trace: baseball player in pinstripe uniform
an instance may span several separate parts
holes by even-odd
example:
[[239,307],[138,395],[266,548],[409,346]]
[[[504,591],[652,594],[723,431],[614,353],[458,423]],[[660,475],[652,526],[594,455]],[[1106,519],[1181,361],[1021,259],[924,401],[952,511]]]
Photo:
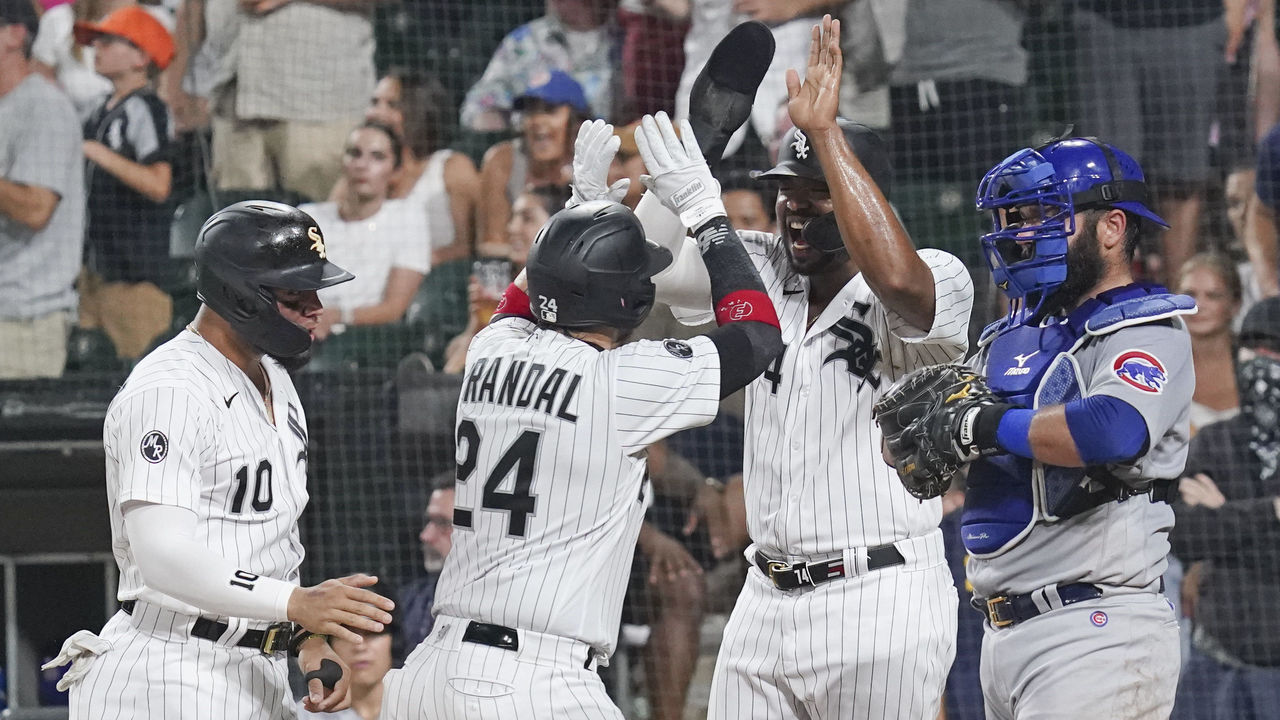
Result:
[[[708,271],[719,327],[694,339],[623,343],[651,309],[655,292],[650,277],[670,263],[670,253],[646,241],[640,223],[628,208],[610,200],[584,201],[554,215],[538,234],[525,271],[506,292],[495,319],[471,341],[457,413],[458,469],[452,544],[437,591],[435,627],[388,684],[383,719],[540,718],[622,718],[595,671],[613,652],[632,555],[651,492],[646,471],[646,447],[676,432],[711,422],[720,400],[757,377],[782,347],[775,312],[711,185],[691,189],[689,180],[707,169],[691,133],[684,146],[676,140],[666,164],[648,164],[657,195],[693,227]],[[603,122],[590,137],[616,152],[617,139]]]
[[301,653],[301,669],[313,672],[329,661],[340,676],[310,679],[308,709],[338,709],[348,705],[348,674],[321,634],[361,640],[349,627],[378,633],[394,603],[364,589],[376,579],[358,575],[305,588],[297,586],[303,553],[296,522],[306,502],[307,425],[296,390],[277,357],[295,363],[308,351],[321,306],[315,290],[351,279],[350,274],[326,260],[322,233],[308,215],[287,205],[250,200],[219,211],[201,229],[196,251],[199,293],[204,304],[190,327],[140,361],[109,407],[104,429],[108,499],[114,552],[121,574],[118,596],[122,606],[98,635],[82,630],[66,642],[56,664],[73,661],[61,687],[69,684],[71,718],[151,717],[176,718],[293,718],[284,652],[291,647]]
[[[896,378],[916,368],[964,357],[973,284],[962,262],[938,250],[916,250],[885,199],[890,172],[884,143],[867,128],[835,117],[840,73],[839,24],[827,18],[816,28],[805,83],[791,73],[789,110],[796,127],[786,136],[777,167],[762,176],[778,181],[778,236],[742,232],[743,241],[779,313],[786,350],[747,391],[745,485],[751,543],[746,553],[753,566],[726,628],[711,689],[709,718],[933,718],[954,652],[956,595],[943,554],[940,501],[920,502],[908,495],[879,456],[880,436],[870,414],[873,402]],[[665,245],[675,237],[676,266],[654,281],[679,317],[695,320],[707,304],[703,271],[686,246],[683,229],[646,197],[638,209],[650,237]],[[638,142],[646,163],[663,150],[654,139],[655,122],[647,120]]]
[[1145,178],[1137,162],[1118,148],[1091,138],[1071,138],[1016,152],[987,173],[978,189],[978,208],[991,212],[994,228],[981,239],[996,284],[1012,302],[1008,316],[985,329],[963,387],[928,387],[928,409],[897,434],[911,404],[890,401],[932,372],[942,378],[951,368],[926,369],[891,390],[877,411],[904,484],[923,494],[941,492],[966,463],[968,488],[961,522],[975,607],[987,615],[980,672],[989,719],[1102,717],[1128,720],[1168,718],[1173,705],[1180,661],[1178,624],[1162,585],[1174,515],[1167,497],[1186,460],[1194,379],[1189,335],[1181,316],[1195,312],[1195,301],[1156,285],[1134,282],[1130,268],[1143,226],[1166,226],[1147,206]]

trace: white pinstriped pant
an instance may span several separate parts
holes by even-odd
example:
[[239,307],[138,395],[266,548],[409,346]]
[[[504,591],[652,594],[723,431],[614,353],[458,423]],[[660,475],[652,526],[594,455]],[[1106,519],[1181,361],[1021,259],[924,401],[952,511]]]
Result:
[[381,720],[596,720],[604,718],[622,720],[622,714],[609,698],[598,674],[585,668],[589,646],[576,640],[517,629],[520,650],[507,650],[460,640],[469,620],[439,615],[429,636],[410,654],[401,670],[394,670],[386,676]]
[[111,643],[111,649],[93,659],[87,674],[70,689],[70,720],[116,720],[150,718],[169,720],[207,720],[218,718],[253,720],[291,720],[296,717],[288,680],[288,668],[284,654],[267,656],[254,649],[233,646],[242,632],[229,633],[230,637],[218,642],[188,636],[194,618],[139,601],[132,616],[118,611],[106,624],[99,636]]
[[[832,720],[869,719],[932,720],[937,714],[948,671],[954,658],[958,599],[943,553],[940,532],[896,543],[907,563],[791,591],[778,590],[753,564],[725,629],[712,683],[708,720]],[[853,563],[855,553],[846,553],[846,567],[865,568],[865,552],[860,565]]]

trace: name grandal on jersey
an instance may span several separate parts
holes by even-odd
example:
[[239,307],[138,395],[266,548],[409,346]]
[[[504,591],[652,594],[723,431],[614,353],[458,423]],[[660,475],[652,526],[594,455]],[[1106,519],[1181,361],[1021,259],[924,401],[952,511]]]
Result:
[[484,402],[519,408],[531,407],[570,422],[577,422],[578,415],[569,411],[571,404],[576,410],[576,395],[582,376],[556,367],[548,373],[545,364],[496,357],[478,359],[469,372],[462,394],[462,402]]

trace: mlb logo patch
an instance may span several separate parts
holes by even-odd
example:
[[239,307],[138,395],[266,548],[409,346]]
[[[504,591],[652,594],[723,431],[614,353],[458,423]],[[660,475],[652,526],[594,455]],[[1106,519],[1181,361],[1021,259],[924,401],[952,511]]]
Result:
[[1166,371],[1162,363],[1154,356],[1144,351],[1138,350],[1129,350],[1118,355],[1113,362],[1113,371],[1121,380],[1140,391],[1157,394],[1161,392],[1168,378]]

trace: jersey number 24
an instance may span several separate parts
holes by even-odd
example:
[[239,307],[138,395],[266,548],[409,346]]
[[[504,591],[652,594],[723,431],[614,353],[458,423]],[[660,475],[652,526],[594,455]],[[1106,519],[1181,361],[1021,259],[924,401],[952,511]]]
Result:
[[[539,441],[540,433],[525,429],[500,457],[485,482],[482,498],[482,509],[508,513],[507,536],[525,537],[528,515],[535,513],[536,497],[530,493]],[[462,420],[457,426],[457,441],[459,446],[466,441],[465,455],[458,464],[456,477],[459,484],[466,483],[477,467],[481,441],[478,427],[470,420]],[[455,507],[454,525],[470,529],[473,525],[473,512],[469,509]],[[502,492],[497,488],[514,469],[515,481],[511,492]]]

